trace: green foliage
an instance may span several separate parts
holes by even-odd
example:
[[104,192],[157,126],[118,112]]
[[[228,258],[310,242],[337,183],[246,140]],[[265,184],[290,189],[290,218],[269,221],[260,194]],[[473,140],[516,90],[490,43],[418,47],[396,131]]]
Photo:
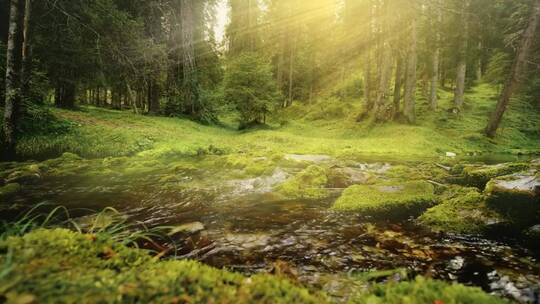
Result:
[[354,185],[346,189],[332,207],[333,210],[348,211],[354,211],[363,213],[380,214],[395,214],[400,215],[412,212],[429,207],[435,201],[434,188],[430,183],[423,181],[411,181],[413,182],[393,183],[383,183],[372,185]]
[[503,84],[509,72],[511,63],[512,62],[509,54],[505,52],[497,52],[491,57],[483,80],[486,82],[497,85]]
[[268,114],[272,112],[277,105],[279,98],[279,92],[273,77],[271,67],[268,61],[259,55],[252,53],[242,53],[230,61],[227,66],[224,78],[224,96],[225,102],[233,105],[240,114],[240,120],[243,127],[253,123],[257,124],[265,122]]
[[84,302],[90,299],[95,302],[118,303],[134,302],[155,303],[164,303],[181,301],[191,303],[327,303],[325,295],[315,295],[302,288],[282,279],[265,275],[256,275],[250,278],[223,270],[214,269],[192,261],[159,261],[149,255],[146,251],[139,249],[131,249],[115,242],[101,234],[80,234],[62,229],[47,230],[39,229],[20,237],[12,237],[0,241],[0,265],[6,265],[0,272],[0,295],[10,303],[30,298],[41,303],[63,303]]
[[325,189],[328,179],[326,169],[315,165],[312,165],[303,170],[299,173],[275,188],[280,193],[291,198],[306,198],[315,199],[322,198],[328,195],[328,191]]
[[380,284],[376,285],[370,289],[369,294],[362,294],[351,301],[352,303],[365,304],[431,304],[435,303],[456,304],[498,304],[509,303],[506,301],[489,295],[478,288],[467,287],[456,283],[450,284],[435,280],[418,277],[412,281],[396,283]]

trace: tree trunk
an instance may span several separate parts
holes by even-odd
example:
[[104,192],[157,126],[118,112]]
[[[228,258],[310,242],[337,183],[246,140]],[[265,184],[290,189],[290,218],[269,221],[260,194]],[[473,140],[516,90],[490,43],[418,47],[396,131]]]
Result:
[[440,58],[441,36],[442,10],[442,4],[440,0],[436,0],[434,3],[434,12],[435,16],[432,23],[433,31],[435,32],[434,39],[435,47],[432,55],[431,62],[432,67],[431,72],[430,94],[429,99],[430,109],[435,111],[438,107],[438,96],[437,92],[439,84],[439,72]]
[[297,40],[293,38],[294,40],[293,44],[290,48],[289,59],[289,65],[288,86],[288,93],[287,106],[291,106],[293,102],[293,87],[294,81],[293,83],[294,77],[294,56],[296,41]]
[[195,28],[193,1],[189,0],[181,0],[181,18],[183,66],[183,83],[184,101],[187,107],[187,112],[191,115],[196,116],[200,115],[199,92],[199,86],[198,82],[194,49],[194,32]]
[[10,5],[9,30],[8,35],[6,65],[5,94],[4,122],[3,127],[3,145],[2,158],[5,160],[14,160],[16,157],[16,140],[17,114],[21,99],[21,72],[22,50],[23,31],[22,27],[23,11],[23,0],[11,0]]
[[417,40],[416,15],[411,20],[411,28],[407,66],[406,79],[404,97],[404,115],[408,122],[409,123],[415,123],[416,119],[415,99],[416,89],[416,83],[417,79],[416,75],[417,71]]
[[387,41],[382,46],[382,55],[381,62],[382,64],[380,73],[379,84],[374,110],[375,117],[376,121],[385,121],[389,120],[393,117],[393,113],[389,113],[389,111],[392,112],[389,105],[387,104],[390,87],[391,74],[392,70],[391,48]]
[[486,135],[491,138],[495,137],[498,128],[514,92],[515,88],[519,85],[521,75],[526,66],[528,54],[534,39],[540,16],[540,0],[535,0],[533,8],[526,30],[523,33],[520,44],[513,62],[510,73],[506,81],[495,110],[491,116],[491,117],[485,131]]
[[463,0],[463,6],[460,18],[462,22],[462,28],[463,34],[461,38],[462,39],[460,48],[459,53],[459,59],[457,67],[456,76],[456,85],[454,95],[454,106],[458,111],[462,108],[464,101],[465,84],[467,71],[467,62],[468,36],[468,18],[467,16],[469,4],[469,0]]
[[160,96],[160,92],[159,85],[155,79],[151,79],[149,83],[148,88],[148,105],[149,113],[154,115],[159,114],[160,110],[160,102],[159,100]]
[[32,67],[32,52],[31,37],[32,33],[31,24],[32,4],[32,0],[25,0],[24,25],[23,35],[22,56],[21,86],[22,88],[22,97],[25,102],[29,102],[31,98],[30,93],[30,86]]
[[394,114],[398,113],[400,110],[401,92],[403,84],[403,75],[404,61],[402,55],[398,53],[397,56],[396,70],[395,72],[394,93],[393,99],[394,107]]

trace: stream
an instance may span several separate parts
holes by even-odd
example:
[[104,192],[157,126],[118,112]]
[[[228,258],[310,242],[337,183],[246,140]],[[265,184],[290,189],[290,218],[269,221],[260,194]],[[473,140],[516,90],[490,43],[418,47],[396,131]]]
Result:
[[[39,183],[26,188],[16,197],[16,204],[27,205],[45,202],[69,207],[72,217],[87,216],[91,211],[113,206],[131,221],[148,227],[169,226],[180,227],[163,246],[174,246],[168,257],[195,259],[209,265],[249,274],[262,272],[279,273],[313,288],[321,288],[338,301],[345,301],[348,295],[372,282],[407,279],[419,275],[480,287],[489,292],[523,303],[540,303],[540,266],[538,255],[506,239],[434,233],[415,225],[414,219],[375,219],[352,212],[336,212],[329,209],[340,193],[340,189],[331,189],[329,197],[322,199],[286,199],[273,192],[273,188],[300,170],[298,167],[277,167],[272,174],[249,178],[234,178],[214,172],[180,170],[173,181],[164,182],[166,174],[160,166],[143,174],[127,176],[120,171],[110,170],[93,179],[82,173],[63,177],[45,178]],[[359,171],[383,172],[390,164],[376,162],[348,162],[349,168]],[[328,162],[327,158],[300,160],[304,162]],[[366,280],[365,272],[374,272]],[[172,183],[173,187],[163,187],[167,183]]]

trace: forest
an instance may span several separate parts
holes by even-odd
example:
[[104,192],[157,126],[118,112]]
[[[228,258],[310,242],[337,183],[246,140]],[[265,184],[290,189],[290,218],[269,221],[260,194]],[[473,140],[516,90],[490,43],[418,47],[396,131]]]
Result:
[[540,0],[0,0],[0,275],[0,303],[351,303],[380,304],[540,303]]

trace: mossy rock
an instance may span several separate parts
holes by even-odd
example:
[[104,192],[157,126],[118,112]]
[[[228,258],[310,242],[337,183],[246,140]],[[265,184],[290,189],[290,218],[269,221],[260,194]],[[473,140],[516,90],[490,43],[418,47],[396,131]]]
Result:
[[40,229],[20,237],[12,237],[0,242],[0,265],[10,265],[0,277],[0,297],[11,303],[38,303],[229,303],[328,303],[325,294],[315,294],[284,279],[263,274],[250,277],[245,277],[239,274],[206,266],[194,261],[160,261],[153,258],[145,250],[128,248],[112,241],[103,235],[83,235],[63,229],[46,230]]
[[0,187],[0,202],[3,202],[9,200],[19,192],[20,192],[22,188],[21,188],[20,184],[16,183],[10,183]]
[[30,184],[35,184],[40,181],[42,177],[42,173],[40,167],[34,164],[19,169],[12,172],[8,175],[6,179],[6,183]]
[[419,223],[428,227],[435,231],[440,231],[458,233],[480,233],[485,232],[487,227],[492,224],[502,221],[499,215],[487,208],[485,201],[485,196],[476,188],[461,188],[461,187],[440,204],[429,209],[418,218]]
[[354,211],[371,214],[386,215],[390,216],[399,215],[409,215],[423,209],[427,208],[433,204],[435,200],[433,184],[423,181],[411,181],[413,182],[393,183],[384,183],[372,185],[355,185],[346,189],[334,204],[332,209],[343,211]]
[[445,282],[429,279],[417,276],[416,280],[397,283],[381,284],[374,285],[367,293],[360,294],[351,301],[351,303],[360,304],[406,304],[404,303],[425,304],[441,303],[452,304],[464,303],[485,304],[502,304],[510,302],[503,299],[487,294],[479,288],[469,287],[455,283],[450,284]]
[[308,167],[293,177],[276,187],[277,192],[289,198],[298,198],[317,199],[326,197],[328,194],[326,187],[328,180],[326,169],[315,165],[313,165]]
[[462,171],[463,175],[463,181],[465,185],[476,187],[483,189],[490,180],[497,177],[511,174],[519,172],[526,170],[530,168],[530,164],[524,163],[504,163],[506,164],[501,164],[486,166],[465,166]]
[[536,171],[529,171],[500,177],[492,179],[487,185],[485,191],[487,198],[488,206],[507,217],[516,224],[524,224],[522,225],[534,224],[535,221],[540,220],[540,177]]

